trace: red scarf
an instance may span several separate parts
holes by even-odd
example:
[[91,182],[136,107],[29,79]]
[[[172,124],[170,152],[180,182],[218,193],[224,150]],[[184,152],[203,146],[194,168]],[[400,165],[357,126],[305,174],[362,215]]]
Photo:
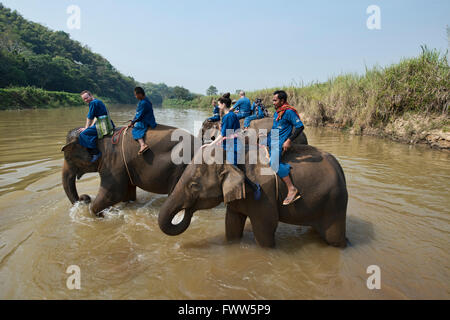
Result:
[[276,121],[278,121],[282,118],[284,114],[287,110],[291,110],[295,112],[300,119],[300,116],[295,108],[286,103],[286,104],[281,107],[279,107],[276,111],[278,115]]

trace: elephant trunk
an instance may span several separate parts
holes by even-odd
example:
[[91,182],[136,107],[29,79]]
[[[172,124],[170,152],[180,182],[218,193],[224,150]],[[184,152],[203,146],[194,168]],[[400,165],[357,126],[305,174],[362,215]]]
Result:
[[76,203],[80,200],[77,192],[76,185],[76,173],[70,167],[66,161],[64,161],[64,164],[62,174],[62,181],[65,192],[72,204]]
[[175,201],[171,201],[171,197],[169,197],[162,207],[159,214],[158,221],[161,230],[166,234],[170,236],[176,236],[181,234],[186,231],[190,224],[193,214],[193,210],[189,209],[185,209],[183,220],[178,224],[173,224],[173,220],[176,215],[183,209],[181,205],[177,205]]

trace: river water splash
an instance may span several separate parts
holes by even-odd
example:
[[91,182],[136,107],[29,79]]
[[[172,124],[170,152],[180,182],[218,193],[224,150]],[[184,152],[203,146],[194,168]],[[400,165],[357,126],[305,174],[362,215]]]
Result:
[[[66,197],[61,184],[62,147],[68,130],[84,124],[87,108],[62,109],[11,111],[0,112],[0,299],[333,299],[412,299],[449,299],[450,272],[449,266],[450,153],[434,151],[422,146],[410,146],[370,137],[353,136],[335,130],[322,128],[307,128],[306,133],[311,144],[335,155],[343,166],[347,179],[349,194],[347,236],[351,244],[344,250],[327,246],[310,228],[280,224],[276,236],[277,248],[271,251],[256,246],[249,221],[241,244],[226,244],[224,233],[224,206],[196,213],[188,230],[179,237],[168,237],[160,231],[157,222],[158,211],[166,197],[139,190],[136,203],[118,205],[107,212],[104,219],[94,218],[86,205],[78,204],[72,206]],[[193,123],[204,119],[210,114],[200,111],[173,109],[155,109],[156,118],[161,123],[181,127],[193,132]],[[76,184],[79,191],[95,197],[99,183],[98,174],[89,174]],[[119,125],[132,118],[136,109],[132,106],[112,106],[110,111],[114,121]],[[81,290],[69,290],[66,285],[67,278],[66,269],[72,265],[80,266],[81,273]],[[366,271],[371,264],[381,268],[381,290],[369,290],[366,285],[369,275]]]

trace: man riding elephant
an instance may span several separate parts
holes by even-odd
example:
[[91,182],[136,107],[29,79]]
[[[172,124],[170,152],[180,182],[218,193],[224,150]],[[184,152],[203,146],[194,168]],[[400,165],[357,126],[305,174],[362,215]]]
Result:
[[89,106],[89,111],[88,113],[85,127],[78,130],[80,134],[79,139],[79,144],[86,148],[92,156],[91,163],[97,162],[100,158],[102,154],[97,147],[97,141],[105,136],[110,135],[114,129],[114,124],[110,118],[108,110],[102,101],[95,98],[92,93],[86,90],[81,93],[82,98]]
[[149,150],[149,146],[144,140],[146,134],[148,129],[155,129],[157,125],[154,114],[152,104],[148,97],[146,97],[144,89],[141,87],[136,87],[134,91],[135,95],[139,102],[136,112],[135,118],[133,119],[128,127],[133,129],[133,138],[140,143],[140,149],[137,155],[141,155]]
[[237,111],[237,116],[239,120],[247,117],[251,115],[251,104],[250,100],[246,97],[246,95],[244,91],[239,92],[240,98],[236,103],[231,109],[230,111],[234,112]]
[[267,142],[270,154],[270,158],[271,166],[285,183],[289,191],[287,196],[282,205],[289,205],[301,198],[299,191],[293,184],[290,175],[291,166],[287,163],[281,162],[282,155],[290,149],[294,140],[303,132],[304,126],[296,110],[287,103],[287,96],[286,92],[281,90],[274,93],[273,102],[276,109],[271,134]]
[[[198,145],[202,145],[200,141],[195,142],[195,138],[184,130],[159,124],[155,129],[147,131],[145,138],[150,148],[144,155],[138,155],[139,146],[135,141],[133,135],[122,128],[116,131],[115,137],[108,136],[99,140],[97,145],[98,149],[103,155],[97,163],[91,163],[91,156],[86,148],[79,144],[79,130],[75,129],[68,132],[66,144],[62,149],[64,153],[64,163],[62,173],[62,183],[67,196],[72,204],[79,201],[89,203],[92,199],[87,195],[79,196],[76,187],[76,179],[80,179],[84,174],[98,172],[100,176],[100,187],[97,195],[90,208],[95,215],[102,215],[102,211],[118,203],[136,200],[136,186],[146,191],[158,194],[169,194],[174,188],[186,166],[186,162],[174,162],[173,155],[179,155],[191,160]],[[181,132],[181,141],[173,137]],[[187,143],[190,148],[185,148]]]

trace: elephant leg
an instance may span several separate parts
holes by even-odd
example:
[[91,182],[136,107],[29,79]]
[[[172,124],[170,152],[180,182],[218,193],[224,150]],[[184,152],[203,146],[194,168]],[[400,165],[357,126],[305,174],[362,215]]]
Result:
[[227,206],[225,223],[226,231],[226,239],[229,241],[237,241],[242,238],[247,216],[240,213],[234,210]]
[[262,216],[256,216],[250,217],[252,227],[256,242],[262,247],[274,248],[275,244],[275,232],[278,225],[278,221],[271,219],[265,219],[265,217],[261,215]]
[[317,230],[318,230],[322,238],[331,246],[344,248],[347,244],[346,233],[346,215],[344,214],[342,218],[339,218],[328,224],[318,226]]
[[136,201],[136,186],[129,184],[128,187],[126,195],[124,200],[123,201],[123,202],[127,202]]
[[123,201],[123,196],[126,191],[126,186],[122,188],[117,189],[117,185],[115,190],[105,188],[105,187],[101,186],[97,196],[92,204],[91,209],[94,214],[98,216],[104,216],[100,214],[103,210],[115,205]]

